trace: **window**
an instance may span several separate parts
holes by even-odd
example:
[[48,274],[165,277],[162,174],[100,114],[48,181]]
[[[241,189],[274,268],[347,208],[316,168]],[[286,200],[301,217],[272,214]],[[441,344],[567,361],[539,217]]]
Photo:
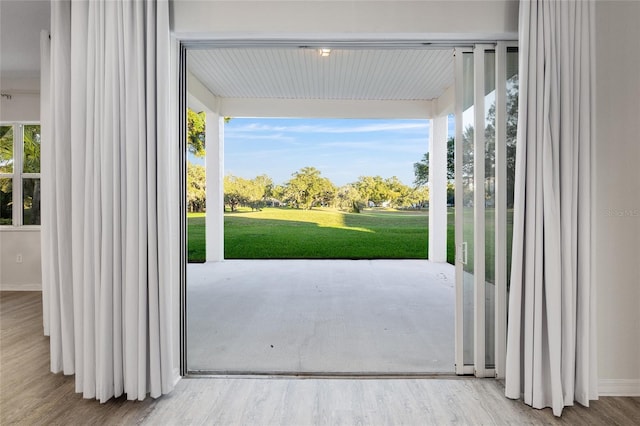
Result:
[[0,124],[0,226],[40,225],[40,146],[41,140],[39,124],[23,123],[15,123],[11,124]]

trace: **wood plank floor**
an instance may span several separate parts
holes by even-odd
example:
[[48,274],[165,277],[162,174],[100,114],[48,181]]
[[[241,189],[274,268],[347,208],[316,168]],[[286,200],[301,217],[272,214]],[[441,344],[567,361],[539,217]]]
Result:
[[549,409],[535,411],[520,402],[506,399],[501,385],[492,379],[387,379],[288,379],[236,378],[182,379],[173,393],[156,400],[148,399],[142,402],[131,402],[122,398],[101,404],[93,400],[85,400],[74,392],[74,378],[50,373],[48,362],[49,341],[42,334],[41,297],[38,292],[0,292],[0,424],[128,424],[175,425],[184,424],[259,425],[356,425],[495,424],[640,425],[640,398],[601,398],[588,409],[580,406],[566,408],[561,419],[554,418]]

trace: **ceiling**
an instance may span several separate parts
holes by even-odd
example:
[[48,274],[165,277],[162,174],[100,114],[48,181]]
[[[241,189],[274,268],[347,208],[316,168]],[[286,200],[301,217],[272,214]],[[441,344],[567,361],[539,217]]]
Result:
[[[439,97],[453,82],[453,50],[449,49],[403,47],[383,48],[363,45],[356,47],[336,47],[328,57],[321,57],[316,48],[283,47],[277,46],[259,48],[231,47],[189,50],[189,69],[214,95],[224,98],[253,99],[354,100],[431,100]],[[29,77],[38,75],[40,67],[40,31],[50,27],[50,3],[46,0],[0,0],[0,71],[3,77]]]
[[25,76],[29,77],[39,75],[40,67],[40,31],[50,29],[50,1],[24,0],[19,1],[13,0],[0,0],[0,72],[5,76]]
[[454,82],[453,49],[383,48],[370,48],[332,49],[329,57],[321,57],[317,48],[215,48],[203,50],[193,49],[188,52],[188,70],[215,95],[222,98],[259,99],[388,100],[430,100],[438,98]]

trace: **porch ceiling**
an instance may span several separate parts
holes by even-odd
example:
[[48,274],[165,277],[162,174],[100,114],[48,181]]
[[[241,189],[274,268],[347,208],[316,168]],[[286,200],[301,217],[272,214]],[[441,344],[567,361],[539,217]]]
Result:
[[333,49],[328,57],[321,57],[317,48],[213,48],[204,50],[193,49],[188,52],[188,69],[214,95],[221,98],[250,99],[342,100],[363,101],[425,101],[439,98],[454,82],[453,49]]

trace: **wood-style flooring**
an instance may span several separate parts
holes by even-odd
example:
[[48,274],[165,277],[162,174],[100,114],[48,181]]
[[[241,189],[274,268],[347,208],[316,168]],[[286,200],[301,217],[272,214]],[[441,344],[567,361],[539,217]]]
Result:
[[496,380],[467,378],[435,379],[318,379],[216,378],[182,379],[172,393],[156,400],[134,402],[121,398],[101,404],[93,400],[85,400],[74,391],[74,379],[49,372],[49,340],[42,335],[41,296],[39,292],[0,292],[0,425],[19,424],[140,424],[163,425],[200,424],[213,425],[383,425],[397,424],[414,425],[446,425],[450,424],[483,425],[565,424],[570,425],[640,425],[640,398],[605,397],[593,402],[591,408],[579,406],[565,408],[562,418],[555,418],[549,409],[535,410],[519,402],[506,399],[501,385]]

